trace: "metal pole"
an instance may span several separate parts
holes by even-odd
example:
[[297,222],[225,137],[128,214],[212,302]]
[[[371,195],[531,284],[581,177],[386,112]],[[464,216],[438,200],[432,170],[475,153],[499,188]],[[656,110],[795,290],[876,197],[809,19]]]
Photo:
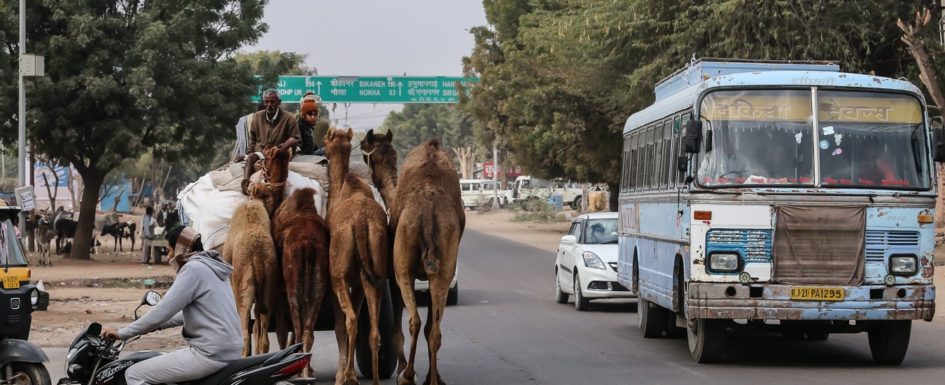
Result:
[[498,197],[498,192],[499,188],[498,181],[498,172],[500,165],[498,156],[497,147],[494,140],[493,147],[493,178],[492,176],[493,184],[493,188],[494,194],[492,208],[497,209],[500,207]]
[[[20,0],[19,3],[19,64],[18,79],[19,97],[17,118],[18,124],[18,177],[17,186],[21,187],[26,185],[26,159],[25,155],[26,149],[25,139],[26,117],[26,93],[22,64],[22,57],[26,52],[26,19],[25,15],[26,9],[26,0]],[[19,225],[21,233],[25,235],[26,229],[25,213],[20,212]]]

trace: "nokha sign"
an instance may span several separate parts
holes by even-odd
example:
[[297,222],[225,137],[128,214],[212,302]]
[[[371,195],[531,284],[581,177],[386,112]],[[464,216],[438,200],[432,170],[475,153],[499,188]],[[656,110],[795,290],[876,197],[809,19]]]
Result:
[[[469,94],[472,84],[479,82],[477,78],[435,76],[427,77],[408,77],[388,76],[370,77],[348,76],[280,76],[277,90],[283,103],[297,103],[305,93],[310,91],[320,96],[321,100],[325,102],[358,103],[458,103],[460,91]],[[257,103],[261,97],[261,92],[251,99]]]

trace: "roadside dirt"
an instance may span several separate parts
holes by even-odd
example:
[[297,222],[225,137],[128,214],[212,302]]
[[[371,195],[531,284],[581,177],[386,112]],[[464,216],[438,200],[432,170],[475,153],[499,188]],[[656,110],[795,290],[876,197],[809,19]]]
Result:
[[570,225],[570,221],[550,222],[514,222],[515,212],[507,210],[473,211],[466,210],[466,224],[467,228],[505,239],[525,244],[552,252],[556,251],[561,238],[567,231]]

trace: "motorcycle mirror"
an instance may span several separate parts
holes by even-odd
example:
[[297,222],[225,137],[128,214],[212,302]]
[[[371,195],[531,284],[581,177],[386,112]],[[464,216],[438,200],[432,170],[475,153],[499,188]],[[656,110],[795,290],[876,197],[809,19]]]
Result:
[[86,334],[89,335],[97,336],[101,335],[102,329],[102,328],[101,324],[97,323],[91,323],[87,329]]
[[162,298],[160,294],[152,290],[147,291],[142,299],[141,306],[146,304],[151,306],[155,306],[159,303]]

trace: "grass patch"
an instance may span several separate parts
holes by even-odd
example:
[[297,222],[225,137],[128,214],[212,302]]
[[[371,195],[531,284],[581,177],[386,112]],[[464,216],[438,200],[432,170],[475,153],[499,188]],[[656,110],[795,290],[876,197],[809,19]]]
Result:
[[565,222],[569,220],[559,215],[553,210],[552,206],[541,200],[534,199],[526,202],[522,210],[516,210],[516,215],[511,219],[516,222]]

